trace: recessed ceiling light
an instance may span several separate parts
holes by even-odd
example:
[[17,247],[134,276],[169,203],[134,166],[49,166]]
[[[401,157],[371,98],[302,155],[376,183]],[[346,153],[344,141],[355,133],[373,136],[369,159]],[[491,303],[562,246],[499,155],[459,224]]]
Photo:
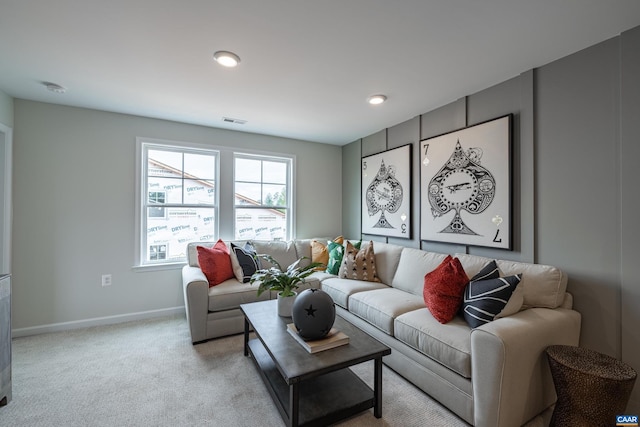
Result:
[[384,95],[374,95],[368,98],[368,102],[373,105],[378,105],[384,103],[387,99],[388,98]]
[[66,88],[57,84],[50,82],[43,82],[43,84],[46,88],[48,90],[52,92],[61,94],[66,92]]
[[225,51],[218,51],[213,54],[215,60],[221,65],[227,67],[236,67],[240,61],[240,58],[235,54],[231,52]]

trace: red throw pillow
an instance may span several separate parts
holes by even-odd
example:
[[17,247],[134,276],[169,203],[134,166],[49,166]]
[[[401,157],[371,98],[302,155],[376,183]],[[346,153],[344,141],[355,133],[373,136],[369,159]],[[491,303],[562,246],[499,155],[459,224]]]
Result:
[[228,279],[235,277],[231,261],[229,249],[220,238],[215,245],[211,248],[199,246],[196,247],[198,254],[198,262],[201,269],[207,278],[209,283],[209,287],[217,285]]
[[459,260],[448,255],[436,269],[425,275],[424,280],[423,296],[427,307],[433,316],[441,323],[446,323],[452,320],[458,311],[462,303],[465,288],[469,280]]

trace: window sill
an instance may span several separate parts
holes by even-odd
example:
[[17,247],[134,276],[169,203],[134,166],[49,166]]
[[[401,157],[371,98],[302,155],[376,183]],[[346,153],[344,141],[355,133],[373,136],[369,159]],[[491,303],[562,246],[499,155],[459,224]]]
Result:
[[188,263],[185,262],[179,262],[175,263],[156,264],[138,265],[134,265],[131,269],[135,272],[148,272],[152,271],[173,270],[179,270]]

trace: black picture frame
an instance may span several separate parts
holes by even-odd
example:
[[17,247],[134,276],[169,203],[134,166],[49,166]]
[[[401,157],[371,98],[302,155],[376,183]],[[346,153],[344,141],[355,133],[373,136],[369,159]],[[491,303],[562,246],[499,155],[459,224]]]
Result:
[[505,249],[512,250],[512,137],[513,113],[498,118],[420,141],[421,240]]
[[362,207],[362,216],[361,229],[363,234],[368,234],[411,239],[411,166],[412,144],[411,143],[361,158]]

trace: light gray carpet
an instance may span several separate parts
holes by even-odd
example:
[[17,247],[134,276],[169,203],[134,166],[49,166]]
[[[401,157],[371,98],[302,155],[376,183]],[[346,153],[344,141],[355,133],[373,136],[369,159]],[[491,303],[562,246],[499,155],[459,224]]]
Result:
[[[93,426],[282,426],[283,422],[251,360],[243,356],[243,336],[239,335],[215,340],[194,346],[190,342],[186,318],[179,316],[163,318],[19,338],[13,340],[13,399],[6,407],[0,407],[0,426],[54,426],[58,427]],[[383,419],[376,419],[371,409],[343,422],[340,426],[409,426],[462,427],[468,425],[385,366],[383,373]],[[371,386],[373,374],[372,361],[356,366],[353,370]]]

